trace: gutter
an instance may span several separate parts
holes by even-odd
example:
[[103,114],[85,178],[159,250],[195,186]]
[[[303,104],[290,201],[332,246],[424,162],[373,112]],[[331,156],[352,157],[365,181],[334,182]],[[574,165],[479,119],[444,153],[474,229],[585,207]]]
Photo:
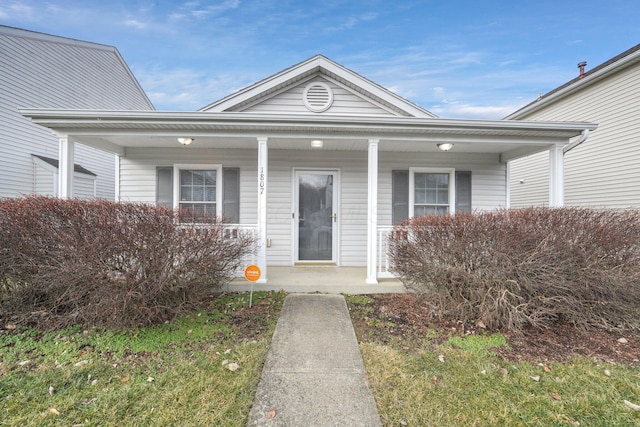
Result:
[[597,125],[585,122],[572,122],[456,119],[400,117],[354,116],[319,115],[303,115],[297,114],[279,115],[259,113],[229,113],[148,111],[86,110],[63,110],[55,109],[21,108],[18,113],[31,119],[35,123],[54,128],[68,126],[85,127],[89,124],[112,126],[124,124],[131,125],[149,125],[162,126],[171,125],[266,126],[279,128],[308,126],[319,128],[332,126],[348,129],[356,127],[371,129],[391,129],[445,131],[464,129],[474,131],[503,132],[506,136],[511,132],[525,131],[536,132],[575,132],[587,129],[595,129]]
[[571,142],[564,147],[563,148],[563,154],[565,154],[574,148],[583,143],[588,139],[589,135],[589,129],[584,129],[578,139],[572,142]]

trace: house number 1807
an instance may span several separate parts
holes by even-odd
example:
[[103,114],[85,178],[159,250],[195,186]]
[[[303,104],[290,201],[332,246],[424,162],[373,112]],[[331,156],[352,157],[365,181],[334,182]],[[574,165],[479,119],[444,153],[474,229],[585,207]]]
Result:
[[265,180],[264,169],[262,168],[260,169],[259,180],[259,188],[260,194],[261,196],[264,192],[265,188]]

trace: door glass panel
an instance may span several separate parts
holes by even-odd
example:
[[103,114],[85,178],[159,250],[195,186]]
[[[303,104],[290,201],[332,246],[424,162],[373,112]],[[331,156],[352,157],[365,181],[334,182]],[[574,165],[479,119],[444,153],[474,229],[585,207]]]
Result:
[[299,260],[318,261],[330,261],[334,259],[332,251],[333,243],[333,174],[300,174],[298,180],[298,213],[299,223],[298,236]]

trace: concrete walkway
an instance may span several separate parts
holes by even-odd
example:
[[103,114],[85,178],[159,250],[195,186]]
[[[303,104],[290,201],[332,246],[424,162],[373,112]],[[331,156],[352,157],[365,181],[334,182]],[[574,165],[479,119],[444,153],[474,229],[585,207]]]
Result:
[[344,297],[340,295],[312,294],[293,294],[286,297],[276,328],[249,418],[249,426],[280,426],[303,427],[328,426],[381,426],[374,399],[365,379],[364,366]]

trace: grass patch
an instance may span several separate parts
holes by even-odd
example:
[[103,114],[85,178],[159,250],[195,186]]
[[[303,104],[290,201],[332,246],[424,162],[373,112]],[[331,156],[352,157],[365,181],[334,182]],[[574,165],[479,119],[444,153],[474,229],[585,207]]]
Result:
[[[590,358],[577,356],[565,362],[538,362],[508,360],[501,356],[499,350],[509,349],[509,337],[498,333],[491,334],[456,332],[451,324],[438,325],[433,318],[428,328],[416,329],[416,324],[408,324],[408,318],[388,298],[377,304],[375,296],[367,309],[360,307],[350,299],[352,319],[358,336],[370,386],[374,394],[382,421],[385,426],[616,426],[640,426],[640,413],[625,406],[624,399],[640,405],[640,367],[606,363]],[[407,324],[406,333],[395,336],[393,340],[380,339],[384,331],[379,324],[373,325],[356,316],[366,312],[367,316],[379,318],[397,317],[397,324]],[[387,330],[387,334],[395,334],[395,328]]]
[[[475,352],[443,346],[440,353],[428,352],[409,354],[388,346],[364,342],[361,346],[370,385],[374,393],[383,424],[387,426],[407,425],[412,426],[528,426],[535,425],[558,426],[625,426],[640,425],[640,414],[625,407],[622,400],[638,401],[640,394],[640,378],[638,369],[620,366],[607,367],[612,376],[605,375],[604,368],[591,360],[580,358],[571,362],[544,366],[526,363],[509,363]],[[443,355],[444,363],[439,360],[438,355]]]
[[509,348],[505,336],[499,333],[495,333],[490,335],[477,335],[455,336],[450,337],[445,343],[446,344],[459,348],[468,352],[476,353],[481,355],[485,355],[489,353],[491,349],[494,349],[502,347]]
[[[242,426],[246,424],[248,414],[277,319],[285,295],[281,293],[254,292],[254,307],[248,308],[248,294],[222,294],[198,311],[156,327],[117,331],[112,331],[74,327],[54,332],[25,329],[0,334],[0,424],[10,426],[47,426],[52,425],[114,426],[129,425],[154,426],[180,425],[185,426]],[[224,366],[223,361],[238,363],[239,369],[233,372]]]

